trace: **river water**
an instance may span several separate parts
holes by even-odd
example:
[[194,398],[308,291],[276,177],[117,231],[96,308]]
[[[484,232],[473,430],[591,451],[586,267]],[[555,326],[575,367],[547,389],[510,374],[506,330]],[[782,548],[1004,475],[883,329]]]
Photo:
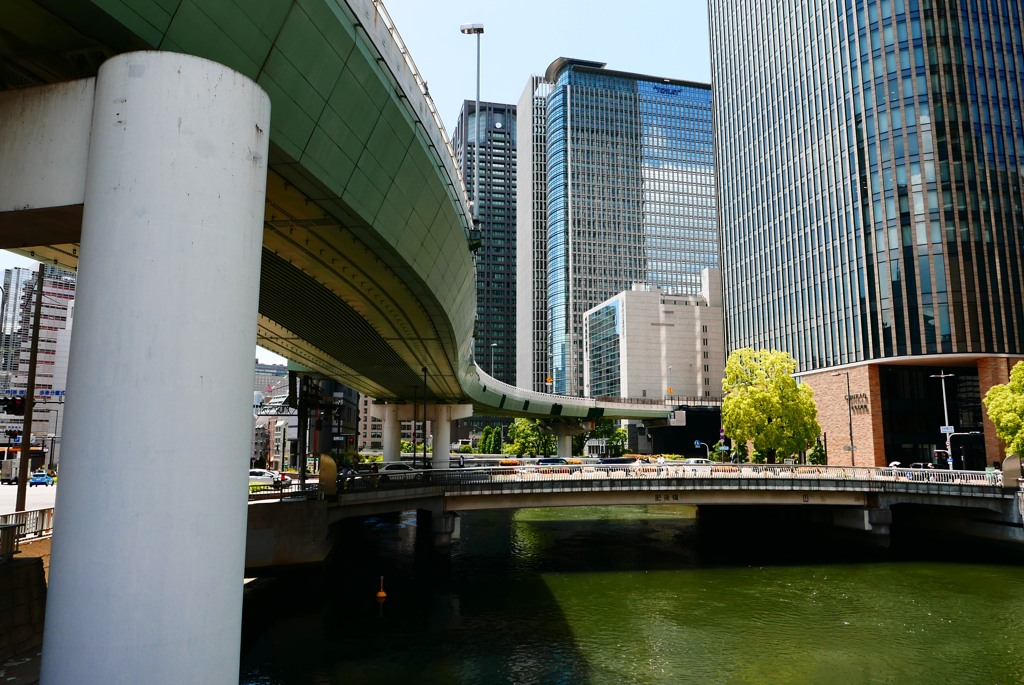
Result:
[[[326,570],[291,575],[246,608],[240,683],[317,684],[686,683],[964,683],[995,684],[1024,683],[1024,564],[988,548],[915,539],[894,540],[894,549],[881,552],[813,531],[779,530],[762,521],[709,530],[688,507],[644,507],[552,509],[467,513],[462,520],[462,539],[454,543],[450,557],[435,554],[417,535],[414,514],[348,524],[341,547]],[[388,599],[379,605],[374,597],[382,574]]]

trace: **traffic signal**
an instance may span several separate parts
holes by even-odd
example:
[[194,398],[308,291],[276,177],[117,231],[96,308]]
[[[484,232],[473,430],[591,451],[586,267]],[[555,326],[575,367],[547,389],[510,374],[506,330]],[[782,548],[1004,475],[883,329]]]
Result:
[[0,407],[1,405],[5,414],[16,416],[23,416],[25,412],[25,402],[24,398],[18,397],[12,397],[0,399]]
[[13,429],[5,430],[5,435],[10,439],[14,439],[18,438],[21,434],[20,430]]

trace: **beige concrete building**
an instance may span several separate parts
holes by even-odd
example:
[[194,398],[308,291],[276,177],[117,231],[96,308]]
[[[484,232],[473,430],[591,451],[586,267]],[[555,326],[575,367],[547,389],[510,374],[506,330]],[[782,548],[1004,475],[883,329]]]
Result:
[[696,295],[668,295],[660,288],[635,284],[632,290],[622,292],[584,313],[585,360],[584,379],[586,394],[593,397],[608,396],[657,399],[673,398],[681,401],[721,397],[725,365],[720,273],[718,269],[704,269],[701,274],[701,292]]

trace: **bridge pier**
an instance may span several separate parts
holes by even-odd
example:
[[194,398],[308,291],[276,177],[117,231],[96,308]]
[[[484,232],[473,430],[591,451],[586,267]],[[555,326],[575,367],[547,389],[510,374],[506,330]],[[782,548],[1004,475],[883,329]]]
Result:
[[384,462],[393,462],[401,460],[401,422],[398,416],[399,405],[389,404],[385,405],[374,405],[374,418],[383,418],[383,433],[382,442]]
[[[473,415],[472,405],[436,404],[426,406],[426,420],[431,421],[433,444],[432,453],[433,469],[448,469],[451,453],[451,440],[450,421],[465,418]],[[383,419],[384,427],[383,445],[385,462],[400,460],[400,426],[402,421],[423,420],[422,410],[416,416],[416,408],[409,404],[392,404],[378,405],[374,404],[372,410],[374,418]]]
[[[53,539],[41,683],[118,684],[237,683],[247,516],[246,468],[252,444],[251,397],[265,206],[270,99],[251,79],[215,62],[179,53],[150,51],[120,54],[105,61],[94,81],[81,82],[90,102],[68,121],[60,84],[33,90],[41,115],[3,124],[37,168],[61,168],[80,180],[82,214],[76,324],[71,345],[59,493],[59,522]],[[191,407],[189,442],[204,472],[179,488],[167,478],[181,459],[180,428],[167,418],[184,402]],[[69,155],[84,130],[87,155]]]
[[435,549],[446,549],[450,546],[452,541],[460,538],[461,530],[461,520],[457,513],[438,510],[434,511],[427,509],[417,509],[417,523],[418,533],[425,537],[429,535],[432,544]]

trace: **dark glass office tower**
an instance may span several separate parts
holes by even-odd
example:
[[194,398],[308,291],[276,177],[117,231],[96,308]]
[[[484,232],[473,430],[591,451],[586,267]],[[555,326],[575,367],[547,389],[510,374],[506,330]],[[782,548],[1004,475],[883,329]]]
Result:
[[470,200],[474,201],[474,166],[478,149],[481,161],[479,182],[480,192],[479,215],[484,244],[476,253],[477,275],[477,323],[475,343],[475,355],[478,366],[499,380],[514,385],[516,381],[516,321],[515,317],[516,255],[516,105],[481,102],[480,140],[478,145],[472,140],[476,132],[475,101],[466,100],[452,139]]
[[[849,447],[848,393],[864,411],[854,416],[855,449],[829,456],[832,462],[883,464],[891,457],[930,461],[946,444],[936,424],[933,437],[898,440],[882,429],[887,400],[901,396],[900,384],[882,382],[880,364],[957,366],[964,378],[978,378],[979,398],[993,382],[1003,382],[1016,356],[1024,354],[1021,243],[1024,238],[1021,175],[1024,135],[1021,122],[1022,8],[1020,0],[807,0],[788,5],[711,0],[710,8],[725,299],[729,347],[770,347],[792,352],[805,379],[816,388],[831,446]],[[999,447],[986,416],[984,430],[989,462],[1000,459]],[[851,372],[851,393],[833,372],[837,369]],[[922,385],[938,396],[940,380],[928,377]],[[962,464],[956,441],[950,449]]]

